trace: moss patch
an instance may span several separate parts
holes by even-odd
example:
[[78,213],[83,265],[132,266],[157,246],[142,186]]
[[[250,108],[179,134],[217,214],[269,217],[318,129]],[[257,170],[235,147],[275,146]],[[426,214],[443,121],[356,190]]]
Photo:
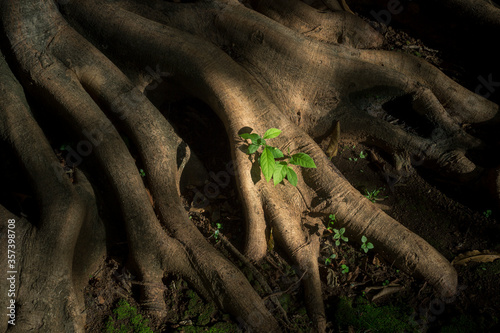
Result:
[[148,320],[143,318],[141,314],[138,313],[137,309],[129,304],[126,300],[123,299],[118,302],[116,307],[113,311],[113,316],[109,317],[106,323],[106,333],[154,333],[148,325]]
[[335,322],[342,330],[352,326],[359,332],[368,330],[372,332],[416,332],[416,329],[412,325],[409,317],[410,309],[404,309],[390,305],[382,306],[377,306],[360,297],[355,300],[355,302],[351,299],[342,297],[337,305],[334,317]]

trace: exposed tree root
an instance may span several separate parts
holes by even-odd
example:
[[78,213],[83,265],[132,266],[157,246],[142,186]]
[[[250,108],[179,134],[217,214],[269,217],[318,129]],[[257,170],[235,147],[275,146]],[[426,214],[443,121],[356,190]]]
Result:
[[[253,1],[260,14],[235,1],[225,0],[187,4],[166,3],[162,1],[75,1],[59,5],[70,26],[52,1],[5,0],[1,9],[3,26],[24,86],[53,108],[56,115],[71,126],[89,159],[93,159],[105,176],[111,194],[118,198],[130,249],[129,264],[142,281],[142,306],[161,320],[165,315],[162,281],[165,271],[178,273],[222,309],[234,315],[247,329],[261,332],[281,330],[277,322],[241,272],[209,244],[188,218],[179,196],[180,165],[177,153],[184,143],[165,118],[129,78],[142,75],[136,67],[126,68],[128,60],[143,68],[156,63],[182,91],[207,103],[223,121],[228,136],[247,223],[244,255],[251,261],[259,261],[266,255],[266,229],[272,228],[277,243],[304,273],[303,283],[308,311],[317,331],[323,332],[327,328],[318,267],[319,234],[310,233],[304,224],[321,225],[324,217],[333,212],[352,240],[367,236],[381,254],[406,272],[422,277],[448,298],[457,290],[457,274],[447,260],[419,236],[410,231],[376,207],[349,184],[313,139],[327,134],[336,119],[349,131],[363,131],[368,141],[388,151],[423,157],[427,166],[440,168],[448,176],[468,181],[477,179],[484,171],[466,156],[467,150],[484,148],[485,144],[462,129],[464,124],[498,122],[498,106],[462,88],[429,64],[413,57],[366,49],[380,46],[382,39],[371,27],[346,12],[321,14],[299,1]],[[0,95],[11,103],[0,102],[0,138],[10,144],[32,180],[41,210],[41,221],[35,225],[19,219],[20,239],[24,240],[19,302],[21,307],[19,332],[49,327],[51,331],[83,331],[84,323],[80,290],[86,273],[98,264],[105,243],[91,186],[79,170],[74,184],[65,176],[40,128],[30,114],[21,88],[4,62],[0,66]],[[239,133],[252,131],[262,134],[269,127],[278,127],[284,133],[274,141],[280,149],[310,154],[318,168],[298,170],[299,186],[267,184],[255,170],[256,161],[245,154]],[[428,120],[432,136],[410,133],[382,118],[365,108],[364,93],[381,92],[388,101],[408,97],[408,110],[400,110]],[[116,129],[121,127],[137,148],[146,172],[147,185],[154,200],[153,206],[131,155]],[[94,242],[93,252],[83,258],[75,251],[86,242]],[[50,264],[35,260],[34,252],[50,256]],[[1,217],[12,215],[0,206]],[[74,266],[84,265],[76,275]]]

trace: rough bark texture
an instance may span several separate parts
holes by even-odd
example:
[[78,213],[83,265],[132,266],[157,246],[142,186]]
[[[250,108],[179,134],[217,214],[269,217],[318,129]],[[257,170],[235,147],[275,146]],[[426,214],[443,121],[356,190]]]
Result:
[[[344,131],[356,133],[385,151],[419,158],[428,167],[455,181],[470,182],[499,172],[486,169],[469,157],[468,151],[484,149],[488,144],[468,133],[465,124],[499,124],[498,105],[463,88],[423,60],[406,55],[377,50],[384,39],[365,22],[348,12],[344,2],[328,2],[335,12],[319,12],[303,2],[292,0],[256,0],[245,6],[237,1],[225,0],[176,3],[161,1],[99,1],[3,0],[0,10],[5,39],[0,60],[0,139],[9,146],[30,179],[41,211],[37,222],[16,216],[0,205],[0,233],[4,245],[8,219],[16,218],[19,278],[16,301],[18,305],[17,325],[10,328],[12,332],[44,331],[77,333],[84,330],[82,291],[89,273],[101,262],[105,252],[106,235],[96,207],[95,193],[83,172],[76,170],[74,183],[69,180],[31,112],[24,94],[30,93],[73,130],[82,150],[98,167],[108,187],[108,195],[117,197],[128,242],[130,267],[142,281],[141,304],[160,319],[165,315],[162,282],[165,271],[180,274],[205,296],[256,332],[282,330],[239,269],[212,247],[188,218],[181,202],[179,181],[190,150],[144,92],[153,77],[145,78],[144,68],[157,67],[168,74],[168,83],[208,104],[224,123],[232,153],[239,192],[246,213],[246,257],[259,262],[266,254],[266,232],[271,226],[278,246],[305,272],[303,282],[307,307],[317,331],[324,331],[326,324],[318,268],[319,234],[310,234],[304,224],[320,224],[332,212],[354,240],[366,235],[381,254],[407,272],[425,279],[446,297],[456,293],[458,276],[448,261],[429,244],[376,207],[347,182],[314,140],[329,134],[337,120],[341,122]],[[242,149],[246,143],[237,135],[244,132],[264,133],[268,127],[280,128],[283,134],[274,143],[284,151],[305,152],[313,158],[318,169],[296,169],[300,184],[274,186],[254,171],[255,163]],[[383,109],[367,109],[372,95],[406,103],[398,113],[414,113],[429,125],[424,134],[409,133],[383,120]],[[153,208],[132,156],[117,130],[117,126],[127,134],[140,154],[154,202]],[[0,291],[4,296],[6,276],[1,276]],[[6,258],[5,247],[0,247],[0,256]],[[498,186],[489,189],[498,197]],[[2,319],[0,332],[8,327]]]

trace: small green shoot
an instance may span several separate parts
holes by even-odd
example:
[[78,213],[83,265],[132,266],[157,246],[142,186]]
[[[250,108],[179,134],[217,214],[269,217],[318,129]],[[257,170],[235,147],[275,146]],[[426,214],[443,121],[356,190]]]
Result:
[[385,280],[382,284],[383,286],[387,286],[390,282],[389,280]]
[[144,170],[143,169],[139,169],[139,174],[140,172],[141,177],[145,177],[146,175]]
[[348,242],[348,237],[346,237],[344,236],[345,230],[345,228],[340,228],[342,229],[333,229],[334,234],[333,238],[335,241],[336,246],[340,246],[340,240],[343,240],[344,242]]
[[216,241],[217,243],[219,240],[220,230],[222,229],[222,225],[223,224],[219,223],[214,224],[216,225],[216,229],[213,234],[214,238]]
[[349,158],[349,161],[353,161],[355,162],[359,159],[357,158]]
[[483,212],[483,215],[487,218],[489,218],[492,214],[492,210],[487,210]]
[[327,258],[325,258],[325,265],[330,265],[333,258],[334,259],[336,258],[336,254],[333,254],[331,255]]
[[334,223],[336,220],[335,214],[330,214],[329,217],[328,225],[327,230],[331,231],[332,230],[333,230]]
[[349,267],[347,265],[343,264],[341,266],[341,273],[343,274],[347,274],[349,271]]
[[368,156],[367,153],[366,153],[363,151],[361,151],[359,155],[359,158],[364,159]]
[[264,133],[263,137],[255,133],[243,133],[239,136],[247,140],[251,140],[251,144],[248,145],[247,152],[250,155],[256,153],[259,148],[263,147],[262,152],[259,158],[259,164],[266,180],[268,183],[272,178],[275,186],[280,183],[286,178],[293,186],[297,185],[298,178],[296,172],[288,165],[295,165],[307,168],[317,168],[312,158],[308,155],[304,153],[297,153],[290,156],[285,156],[281,150],[266,143],[266,139],[270,139],[275,138],[281,134],[281,130],[274,128],[270,128]]
[[364,196],[374,203],[377,201],[380,201],[384,199],[388,198],[388,196],[380,197],[377,196],[381,193],[380,192],[385,190],[385,188],[380,188],[372,191],[365,190],[365,194],[366,193]]
[[371,242],[367,242],[367,237],[363,235],[361,239],[362,243],[361,248],[366,254],[369,250],[374,248],[373,244]]

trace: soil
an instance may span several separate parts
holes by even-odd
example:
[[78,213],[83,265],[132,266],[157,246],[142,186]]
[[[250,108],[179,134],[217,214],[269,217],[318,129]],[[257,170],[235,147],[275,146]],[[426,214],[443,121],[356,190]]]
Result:
[[[459,294],[451,299],[443,299],[419,278],[406,275],[381,258],[374,247],[366,253],[359,246],[360,240],[341,241],[338,247],[335,242],[333,229],[338,228],[334,220],[331,233],[322,238],[320,265],[329,325],[329,330],[343,332],[489,332],[500,331],[500,260],[489,262],[472,262],[463,266],[456,266],[459,276]],[[459,255],[474,250],[500,252],[498,212],[494,211],[490,202],[467,189],[446,185],[418,167],[418,161],[402,155],[388,156],[369,146],[358,138],[341,134],[338,154],[331,161],[362,194],[373,193],[375,204],[401,223],[425,239],[450,261]],[[305,310],[300,282],[302,273],[287,261],[273,245],[271,236],[268,243],[269,251],[265,260],[254,268],[266,279],[267,287],[248,263],[242,262],[235,251],[224,245],[223,236],[241,252],[244,235],[244,220],[233,177],[228,185],[207,181],[204,185],[187,187],[184,196],[186,213],[211,242],[240,267],[288,332],[309,332],[310,323]],[[108,246],[108,256],[101,268],[90,277],[85,293],[88,332],[118,332],[121,324],[125,331],[158,332],[236,332],[240,328],[237,320],[217,310],[213,304],[202,299],[185,281],[174,275],[165,276],[164,282],[168,311],[167,321],[161,323],[153,321],[132,324],[122,317],[119,325],[118,303],[122,298],[141,314],[140,306],[135,300],[139,283],[126,268],[127,245],[124,239],[118,235]],[[164,113],[177,127],[178,131],[198,156],[208,171],[215,174],[227,170],[231,160],[222,124],[207,107],[198,101],[186,99],[164,105]],[[426,59],[460,82],[460,68],[442,58],[439,50],[432,49],[405,33],[389,27],[385,32],[388,42],[386,49],[413,54]],[[197,192],[210,194],[208,203],[201,205],[193,201]],[[279,305],[273,303],[270,293],[279,300]],[[325,151],[328,142],[320,142]],[[333,220],[326,219],[325,226]]]

